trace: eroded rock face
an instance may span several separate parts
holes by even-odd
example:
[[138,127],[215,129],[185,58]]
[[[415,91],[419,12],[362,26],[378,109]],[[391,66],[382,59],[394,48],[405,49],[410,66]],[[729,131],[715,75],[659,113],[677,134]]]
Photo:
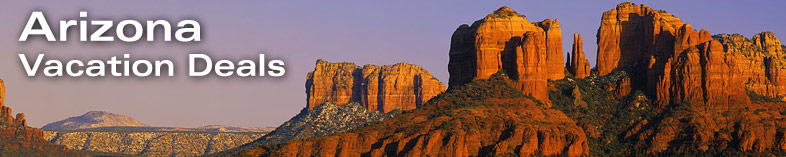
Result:
[[686,24],[677,33],[675,44],[675,55],[671,58],[663,58],[655,60],[649,71],[655,74],[660,74],[657,78],[656,98],[658,105],[662,106],[670,104],[680,104],[684,103],[710,105],[722,105],[732,103],[740,103],[749,104],[750,102],[743,86],[735,60],[731,55],[727,55],[723,50],[723,46],[717,41],[713,40],[706,30],[697,31],[692,29],[690,25]]
[[331,102],[337,105],[343,105],[353,102],[358,102],[370,111],[380,111],[386,113],[395,110],[411,110],[435,96],[445,91],[445,86],[424,69],[418,66],[405,63],[390,65],[377,66],[373,65],[366,65],[361,68],[353,63],[330,63],[320,59],[317,61],[315,70],[309,73],[307,77],[306,87],[307,99],[307,108],[310,109],[326,102]]
[[781,97],[786,96],[786,53],[778,38],[770,32],[763,32],[753,36],[752,38],[748,39],[741,35],[737,34],[730,35],[728,34],[719,34],[712,37],[721,42],[726,52],[731,54],[735,59],[745,84],[746,89],[758,94],[773,97]]
[[643,59],[645,60],[654,55],[656,56],[674,52],[674,38],[676,31],[684,24],[681,20],[670,14],[663,11],[657,11],[644,5],[636,5],[629,2],[619,4],[615,9],[603,13],[601,24],[597,34],[598,40],[598,48],[597,65],[598,75],[605,75],[618,68]]
[[[631,3],[622,3],[615,9],[604,13],[603,20],[599,33],[598,69],[600,74],[606,74],[619,67],[634,66],[646,72],[646,82],[631,80],[631,84],[642,83],[647,84],[645,89],[654,99],[657,118],[646,119],[638,122],[627,132],[625,137],[637,141],[636,148],[651,153],[656,153],[668,150],[678,152],[693,150],[724,149],[753,150],[760,151],[772,149],[785,149],[779,143],[785,140],[782,136],[785,131],[783,115],[760,104],[752,104],[745,90],[744,84],[745,78],[740,72],[735,56],[724,51],[724,45],[711,37],[709,32],[705,30],[696,31],[688,24],[683,24],[679,19],[662,11],[656,11],[643,5],[635,5]],[[768,48],[774,49],[775,45]]]
[[571,54],[568,55],[568,62],[567,66],[570,73],[574,75],[574,77],[579,79],[587,77],[590,75],[590,71],[591,69],[589,61],[585,57],[583,50],[583,42],[580,34],[574,34],[574,42]]
[[27,127],[25,118],[23,113],[18,113],[15,118],[12,114],[12,109],[9,107],[5,106],[4,102],[6,95],[6,89],[5,84],[1,78],[0,80],[0,125],[3,125],[17,127]]
[[487,79],[493,74],[504,69],[514,81],[516,87],[526,94],[530,94],[542,101],[548,101],[546,85],[547,80],[563,79],[564,75],[564,59],[562,55],[561,38],[561,31],[558,20],[546,20],[539,22],[530,23],[524,16],[507,7],[501,7],[484,18],[475,22],[470,26],[462,25],[454,32],[451,43],[449,67],[450,78],[449,83],[450,88],[468,83],[473,80],[480,79]]

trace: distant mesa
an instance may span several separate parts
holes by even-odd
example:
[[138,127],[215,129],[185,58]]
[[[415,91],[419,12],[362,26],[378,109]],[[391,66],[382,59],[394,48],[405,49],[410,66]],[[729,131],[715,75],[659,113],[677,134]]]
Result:
[[55,122],[46,125],[41,129],[48,130],[75,130],[98,131],[189,131],[212,132],[267,132],[272,131],[275,127],[241,127],[218,125],[210,125],[193,128],[171,127],[155,127],[146,125],[128,116],[101,111],[91,111],[80,116],[67,118],[67,119]]
[[336,105],[343,105],[353,102],[357,102],[366,108],[370,111],[379,111],[385,113],[395,110],[405,111],[414,109],[419,105],[424,103],[433,97],[445,91],[445,86],[427,71],[419,66],[406,63],[400,63],[392,65],[384,65],[380,66],[372,65],[365,65],[361,67],[353,63],[346,62],[332,63],[319,59],[316,63],[314,71],[308,73],[306,83],[307,105],[307,109],[313,108],[326,102],[330,102]]
[[101,111],[90,111],[80,116],[67,118],[67,119],[47,124],[41,128],[47,130],[76,130],[93,128],[108,127],[146,127],[148,126],[128,116]]

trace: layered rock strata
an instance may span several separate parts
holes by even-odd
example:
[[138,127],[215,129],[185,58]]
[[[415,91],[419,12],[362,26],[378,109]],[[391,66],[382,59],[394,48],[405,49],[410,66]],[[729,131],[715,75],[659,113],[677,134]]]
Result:
[[772,32],[761,32],[748,39],[741,35],[737,34],[730,35],[728,34],[713,35],[714,39],[720,41],[723,45],[725,51],[734,57],[745,84],[746,89],[757,94],[772,97],[782,97],[786,96],[786,52],[778,39]]
[[674,43],[676,32],[684,23],[678,18],[664,11],[657,11],[644,5],[636,5],[629,2],[619,4],[615,9],[603,13],[601,20],[601,24],[597,34],[598,53],[597,58],[597,65],[598,75],[605,75],[616,69],[643,59],[648,59],[652,56],[660,56],[667,55],[674,52]]
[[735,56],[726,52],[722,43],[714,40],[706,30],[695,31],[689,24],[684,24],[677,18],[663,11],[656,11],[646,6],[629,3],[622,3],[612,10],[604,13],[598,33],[598,73],[603,75],[622,67],[633,66],[644,71],[646,81],[631,80],[631,84],[645,84],[644,88],[655,100],[655,117],[640,121],[625,134],[625,138],[641,141],[635,144],[638,149],[650,153],[669,151],[679,152],[697,150],[706,151],[712,148],[718,150],[729,149],[762,151],[776,149],[781,150],[786,148],[783,144],[786,139],[782,136],[786,131],[784,116],[774,110],[769,110],[767,106],[751,103],[744,86],[745,77],[741,74]]
[[370,111],[379,111],[385,113],[395,110],[411,110],[424,103],[433,97],[445,91],[445,86],[427,71],[419,66],[403,63],[379,66],[373,65],[366,65],[361,67],[352,63],[330,63],[320,59],[316,64],[315,70],[309,73],[307,77],[306,87],[307,99],[307,108],[310,109],[327,102],[331,102],[337,105],[343,105],[353,102],[358,102]]
[[450,75],[449,88],[465,84],[478,79],[487,79],[493,74],[502,70],[506,71],[514,82],[516,88],[525,93],[531,95],[541,101],[549,101],[546,86],[547,80],[563,79],[564,75],[564,58],[562,52],[562,46],[561,31],[558,20],[551,20],[547,19],[540,22],[530,22],[522,15],[507,7],[501,7],[481,20],[475,21],[471,26],[466,24],[459,26],[452,36],[448,68]]

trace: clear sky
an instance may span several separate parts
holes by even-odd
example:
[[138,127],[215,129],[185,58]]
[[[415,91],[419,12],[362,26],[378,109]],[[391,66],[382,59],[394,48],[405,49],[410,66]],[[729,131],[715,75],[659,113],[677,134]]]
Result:
[[[48,123],[94,110],[99,110],[128,115],[152,126],[192,127],[215,124],[239,126],[277,126],[299,112],[305,105],[305,75],[314,68],[315,61],[320,58],[333,62],[346,61],[362,64],[390,64],[406,62],[422,66],[446,84],[448,79],[447,66],[451,33],[460,25],[474,22],[501,6],[508,6],[534,22],[546,19],[559,19],[563,35],[564,52],[570,52],[573,32],[583,34],[585,53],[594,66],[596,51],[595,37],[602,13],[615,7],[621,1],[480,1],[458,0],[416,1],[170,1],[153,0],[133,1],[92,1],[58,0],[54,1],[0,1],[0,76],[8,84],[6,104],[18,112],[24,112],[31,126],[40,127]],[[59,20],[78,19],[79,11],[88,11],[90,20],[115,20],[134,19],[140,21],[164,19],[173,23],[185,19],[197,19],[202,27],[202,42],[185,44],[160,42],[112,43],[68,42],[17,41],[27,19],[32,11],[44,11],[52,27],[56,28]],[[781,37],[786,36],[786,1],[677,0],[671,1],[651,1],[643,3],[655,9],[668,11],[698,29],[706,29],[712,33],[739,33],[748,37],[762,31],[770,31]],[[85,77],[69,78],[27,77],[17,56],[21,52],[32,56],[42,53],[62,59],[103,59],[128,53],[134,58],[155,59],[164,58],[173,60],[177,66],[175,78],[89,78]],[[281,78],[190,78],[186,76],[188,53],[206,53],[218,58],[252,58],[260,53],[286,61],[287,74]]]

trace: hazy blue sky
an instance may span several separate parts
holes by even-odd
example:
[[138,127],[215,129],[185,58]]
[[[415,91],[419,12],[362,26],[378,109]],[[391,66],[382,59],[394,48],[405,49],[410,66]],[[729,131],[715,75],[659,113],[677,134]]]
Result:
[[[56,1],[0,1],[0,48],[0,75],[8,85],[6,104],[18,112],[25,112],[30,125],[36,127],[93,110],[102,110],[131,116],[149,125],[191,127],[213,124],[244,126],[276,126],[295,115],[305,106],[305,74],[312,70],[316,59],[322,58],[332,62],[347,61],[359,64],[390,64],[406,62],[422,66],[446,84],[448,79],[447,69],[449,42],[453,31],[460,25],[480,19],[499,7],[506,5],[526,16],[531,21],[540,21],[547,18],[560,20],[565,52],[569,52],[573,33],[583,33],[585,53],[594,66],[596,51],[595,37],[602,13],[615,7],[620,1],[470,1],[466,0],[414,1],[169,1],[91,1],[60,0]],[[44,11],[51,25],[55,28],[58,20],[78,19],[79,11],[89,11],[89,19],[117,20],[132,19],[140,21],[162,19],[175,23],[184,19],[197,19],[202,26],[202,42],[187,44],[158,42],[112,43],[66,42],[49,43],[38,41],[21,43],[17,40],[31,11]],[[698,29],[706,29],[712,33],[739,33],[748,37],[762,31],[770,31],[781,37],[786,36],[786,1],[769,1],[694,0],[688,1],[651,1],[644,4],[657,9],[668,11]],[[131,52],[132,57],[152,59],[161,58],[172,59],[178,67],[176,78],[68,78],[26,77],[16,54],[34,55],[42,53],[62,59],[103,59]],[[264,52],[269,57],[282,59],[286,62],[287,76],[280,78],[186,78],[186,58],[188,53],[207,53],[214,57],[229,58],[248,58]]]

